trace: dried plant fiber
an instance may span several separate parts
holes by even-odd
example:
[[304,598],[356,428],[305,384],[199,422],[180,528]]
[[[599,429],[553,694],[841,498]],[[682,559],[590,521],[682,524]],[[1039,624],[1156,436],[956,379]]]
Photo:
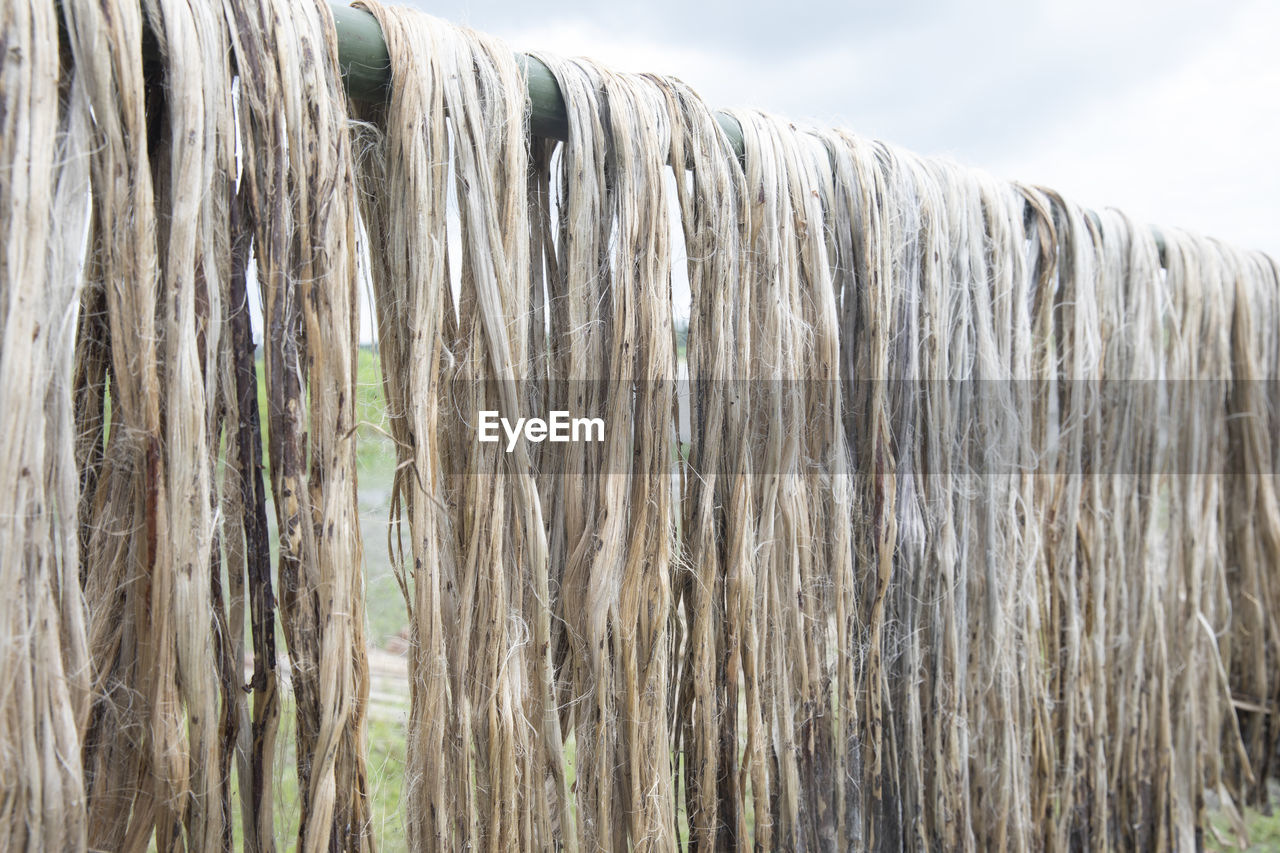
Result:
[[84,148],[84,95],[72,79],[66,87],[73,99],[65,112],[59,110],[60,76],[54,5],[18,3],[0,9],[4,48],[0,56],[0,230],[0,390],[7,432],[0,458],[0,580],[6,592],[0,605],[0,842],[0,849],[79,849],[86,844],[84,777],[80,757],[90,696],[85,614],[80,594],[76,472],[71,384],[80,279],[75,259],[83,256],[86,219],[83,201],[88,179]]
[[[680,80],[539,53],[565,98],[567,140],[531,138],[524,68],[502,42],[407,9],[364,0],[387,41],[391,80],[386,102],[350,105],[342,88],[333,20],[319,0],[12,0],[0,10],[0,589],[0,850],[276,850],[285,774],[296,778],[299,810],[287,845],[306,852],[376,850],[367,755],[368,657],[356,458],[360,284],[367,274],[395,465],[389,545],[411,635],[402,818],[411,850],[1196,850],[1212,830],[1245,841],[1244,807],[1264,805],[1276,775],[1280,704],[1280,428],[1280,266],[1268,256],[1108,210],[1096,215],[1049,189],[1011,183],[851,134],[740,110],[741,155],[698,95]],[[599,441],[478,441],[482,411],[514,421],[558,411],[602,419]],[[688,336],[680,340],[675,278],[689,281]]]
[[[333,200],[350,202],[353,170],[348,146],[326,159],[308,153],[309,141],[347,127],[328,14],[318,6],[261,11],[290,23],[282,44],[306,47],[311,77],[328,83],[290,80],[270,93],[243,69],[255,59],[277,62],[239,28],[245,21],[216,4],[17,3],[4,7],[5,225],[5,363],[21,381],[6,388],[27,438],[5,444],[12,471],[5,569],[26,592],[5,606],[6,665],[13,667],[4,706],[6,849],[169,849],[273,849],[270,787],[275,719],[272,584],[269,577],[252,343],[249,339],[245,279],[251,263],[266,295],[290,306],[290,323],[269,325],[267,367],[284,351],[292,377],[271,398],[272,467],[291,454],[295,465],[273,482],[286,536],[279,582],[299,716],[298,769],[305,800],[299,843],[307,850],[370,848],[363,765],[364,643],[352,438],[355,336],[354,214]],[[242,657],[246,609],[251,611],[256,660],[254,711],[246,706]],[[307,100],[334,119],[317,132]],[[333,247],[346,266],[313,252],[312,245]],[[294,194],[287,218],[266,207]],[[265,130],[295,131],[253,148]],[[247,229],[262,226],[252,260]],[[273,253],[272,223],[284,257]]]

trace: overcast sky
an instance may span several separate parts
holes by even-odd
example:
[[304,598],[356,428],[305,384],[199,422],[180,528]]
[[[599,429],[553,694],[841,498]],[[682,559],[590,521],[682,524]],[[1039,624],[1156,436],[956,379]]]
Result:
[[513,48],[588,56],[621,70],[669,73],[684,79],[714,107],[753,107],[803,120],[841,126],[929,155],[943,155],[1003,177],[1047,185],[1090,207],[1119,206],[1141,221],[1183,226],[1280,257],[1280,4],[1273,0],[1245,2],[1133,2],[1098,0],[1031,0],[1017,3],[829,2],[801,0],[780,4],[668,1],[607,4],[577,0],[534,3],[509,0],[409,0],[426,12],[503,37]]

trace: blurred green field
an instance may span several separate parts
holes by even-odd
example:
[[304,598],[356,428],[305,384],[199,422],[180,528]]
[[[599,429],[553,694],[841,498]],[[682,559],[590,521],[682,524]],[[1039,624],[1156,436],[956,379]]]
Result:
[[360,524],[364,550],[366,573],[366,606],[370,644],[382,647],[407,625],[406,605],[391,566],[388,542],[391,488],[396,464],[395,446],[389,434],[378,356],[371,348],[361,348],[359,356],[357,407],[358,424],[357,449]]
[[[408,705],[407,693],[402,710],[398,713],[382,706],[372,709],[368,719],[368,767],[374,836],[379,850],[397,853],[408,849],[400,807],[400,799],[405,773],[405,737],[404,728]],[[286,851],[296,849],[300,812],[294,743],[295,720],[293,703],[286,692],[283,698],[277,741],[279,747],[273,769],[273,818],[275,842],[278,850]],[[243,849],[239,823],[233,822],[234,849]],[[233,803],[237,803],[238,787],[233,780]]]
[[1205,850],[1217,853],[1245,850],[1249,853],[1264,853],[1264,851],[1280,851],[1280,790],[1273,784],[1270,789],[1271,799],[1271,814],[1267,814],[1255,809],[1246,809],[1242,816],[1248,833],[1248,845],[1242,848],[1236,844],[1230,821],[1220,811],[1212,814],[1210,831],[1206,833]]

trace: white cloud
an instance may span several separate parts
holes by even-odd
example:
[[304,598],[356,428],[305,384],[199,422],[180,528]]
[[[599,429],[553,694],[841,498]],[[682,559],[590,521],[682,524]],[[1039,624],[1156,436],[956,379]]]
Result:
[[1280,30],[1280,6],[1257,1],[1234,18],[1231,26],[1175,68],[1140,87],[1100,95],[1066,113],[1027,142],[1022,151],[990,164],[996,172],[1054,186],[1085,204],[1120,207],[1139,220],[1191,228],[1249,248],[1261,248],[1280,258],[1280,56],[1274,41]]
[[[712,32],[702,41],[682,28],[681,17],[628,30],[586,8],[550,11],[531,25],[490,29],[517,48],[591,57],[621,70],[669,73],[684,79],[715,107],[744,106],[844,126],[925,154],[943,154],[1009,178],[1050,185],[1089,206],[1119,206],[1140,220],[1179,225],[1280,255],[1280,61],[1274,42],[1280,31],[1280,8],[1269,0],[1234,5],[1200,2],[1127,3],[1103,0],[1012,5],[989,1],[868,18],[868,27],[857,27],[856,11],[837,12],[829,33],[808,31],[779,13],[750,17],[730,35]],[[793,4],[791,17],[811,27],[814,4]],[[776,34],[774,51],[755,49],[771,28]]]

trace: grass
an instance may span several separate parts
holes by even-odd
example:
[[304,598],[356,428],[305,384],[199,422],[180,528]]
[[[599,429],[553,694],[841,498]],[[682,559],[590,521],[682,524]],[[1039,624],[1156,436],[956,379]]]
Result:
[[[1270,789],[1271,807],[1272,814],[1266,814],[1256,809],[1251,808],[1244,810],[1243,819],[1249,835],[1249,845],[1243,849],[1251,853],[1263,853],[1263,851],[1280,851],[1280,789],[1273,784]],[[1225,853],[1242,849],[1236,845],[1229,821],[1222,813],[1212,813],[1210,820],[1210,826],[1205,835],[1205,849],[1214,853]]]
[[[408,850],[400,804],[405,772],[405,721],[408,709],[407,693],[401,708],[374,702],[368,721],[369,752],[367,764],[370,782],[373,828],[379,851],[394,853]],[[277,738],[278,748],[274,765],[273,802],[274,834],[277,850],[286,851],[295,849],[299,827],[300,803],[294,744],[295,710],[291,695],[286,692],[282,696],[281,719]],[[239,820],[233,823],[235,849],[242,849]],[[233,809],[239,810],[238,787],[233,779],[232,792]]]
[[389,434],[378,356],[371,348],[360,348],[357,381],[357,453],[360,523],[366,570],[366,607],[370,644],[383,647],[407,625],[406,606],[392,567],[388,546],[388,535],[392,482],[396,464],[395,445]]

